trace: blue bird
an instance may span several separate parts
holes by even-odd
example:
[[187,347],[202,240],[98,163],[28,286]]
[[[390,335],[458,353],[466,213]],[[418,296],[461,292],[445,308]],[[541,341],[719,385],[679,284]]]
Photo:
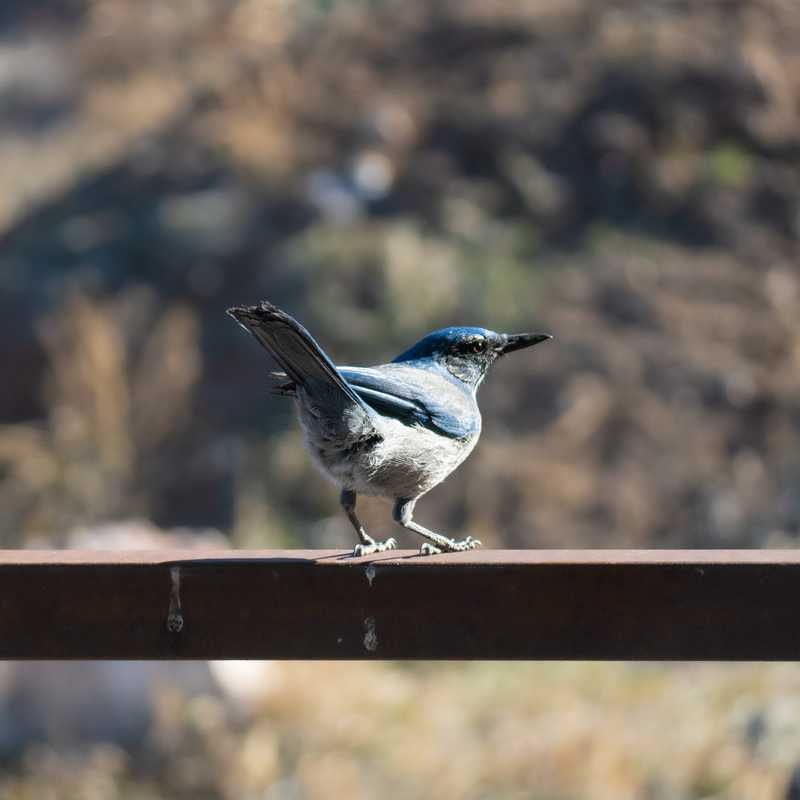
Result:
[[341,488],[340,503],[360,538],[352,555],[361,556],[397,547],[394,537],[379,542],[368,535],[355,512],[357,494],[382,496],[394,501],[393,520],[426,539],[420,554],[470,550],[482,543],[469,536],[460,542],[426,528],[413,520],[414,507],[419,498],[445,479],[471,453],[481,433],[481,417],[475,394],[489,367],[502,355],[542,342],[552,337],[541,333],[504,334],[477,327],[448,327],[430,333],[390,363],[372,367],[336,367],[304,327],[271,303],[231,308],[227,312],[258,340],[284,371],[272,373],[276,393],[294,398],[306,447],[317,466]]

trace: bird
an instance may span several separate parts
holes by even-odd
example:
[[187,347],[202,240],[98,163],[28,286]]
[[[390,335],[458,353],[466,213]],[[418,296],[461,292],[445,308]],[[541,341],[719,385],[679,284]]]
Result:
[[358,494],[383,497],[393,502],[392,519],[405,529],[423,537],[420,555],[471,550],[482,544],[470,535],[461,541],[423,527],[412,518],[417,501],[452,473],[473,450],[481,434],[482,420],[475,395],[489,368],[502,356],[549,340],[553,336],[543,333],[502,334],[480,327],[448,327],[432,331],[388,363],[370,367],[336,366],[311,335],[296,319],[270,302],[263,301],[255,305],[231,307],[227,312],[269,352],[281,369],[270,373],[274,393],[294,399],[306,449],[317,467],[340,488],[340,505],[359,537],[352,556],[359,557],[397,548],[397,539],[376,540],[368,534],[355,511]]

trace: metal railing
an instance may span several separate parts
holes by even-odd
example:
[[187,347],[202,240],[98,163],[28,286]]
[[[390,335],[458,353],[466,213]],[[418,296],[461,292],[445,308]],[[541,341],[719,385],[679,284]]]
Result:
[[77,659],[572,659],[800,660],[800,550],[572,550],[478,551],[421,558],[405,550],[357,560],[335,551],[17,551],[0,551],[0,658]]

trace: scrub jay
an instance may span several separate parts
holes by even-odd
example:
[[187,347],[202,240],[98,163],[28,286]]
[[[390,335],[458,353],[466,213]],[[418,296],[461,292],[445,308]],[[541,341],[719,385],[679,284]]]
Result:
[[420,554],[470,550],[482,543],[469,536],[460,542],[425,528],[411,518],[417,500],[444,479],[471,453],[481,433],[481,418],[475,394],[489,367],[502,355],[551,339],[543,333],[503,334],[476,327],[448,327],[429,334],[389,363],[373,367],[336,367],[304,327],[291,316],[267,301],[254,306],[232,308],[227,312],[259,341],[284,371],[271,373],[278,394],[295,399],[306,448],[319,468],[341,488],[340,503],[360,538],[352,555],[361,556],[397,547],[394,537],[378,542],[368,535],[355,512],[357,493],[386,497],[394,501],[393,520],[425,538]]

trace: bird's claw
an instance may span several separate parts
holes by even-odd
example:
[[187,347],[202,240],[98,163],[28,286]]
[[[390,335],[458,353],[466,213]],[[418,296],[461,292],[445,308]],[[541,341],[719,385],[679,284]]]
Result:
[[476,539],[471,536],[467,536],[464,540],[453,542],[455,551],[462,551],[475,549],[481,547],[482,543],[480,540]]
[[369,555],[375,553],[397,548],[397,543],[394,538],[390,538],[384,541],[375,541],[365,544],[359,544],[354,547],[353,553],[353,557],[359,557]]
[[451,539],[448,539],[439,546],[427,542],[423,543],[420,549],[420,555],[431,555],[441,553],[445,551],[450,552],[458,552],[476,549],[482,545],[481,541],[476,539],[471,536],[467,536],[464,540],[459,541]]

